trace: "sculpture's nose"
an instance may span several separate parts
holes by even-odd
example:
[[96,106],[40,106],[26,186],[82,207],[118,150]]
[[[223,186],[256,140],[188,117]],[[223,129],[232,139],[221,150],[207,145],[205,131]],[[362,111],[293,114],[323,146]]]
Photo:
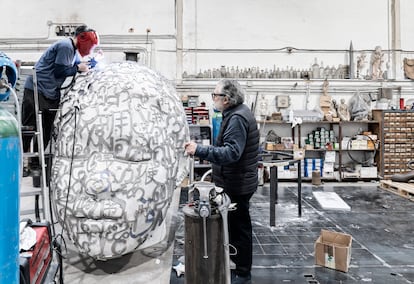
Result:
[[109,172],[105,170],[105,171],[91,173],[86,183],[86,193],[94,196],[98,196],[104,193],[110,193],[111,189],[110,173]]

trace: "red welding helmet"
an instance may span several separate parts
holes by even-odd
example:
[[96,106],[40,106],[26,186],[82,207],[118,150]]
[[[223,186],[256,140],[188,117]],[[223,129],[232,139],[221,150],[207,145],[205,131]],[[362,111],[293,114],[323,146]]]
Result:
[[82,57],[89,55],[93,49],[93,48],[99,44],[99,39],[98,35],[93,29],[89,29],[87,26],[83,25],[77,28],[75,32],[75,36],[77,40],[76,46],[79,52]]

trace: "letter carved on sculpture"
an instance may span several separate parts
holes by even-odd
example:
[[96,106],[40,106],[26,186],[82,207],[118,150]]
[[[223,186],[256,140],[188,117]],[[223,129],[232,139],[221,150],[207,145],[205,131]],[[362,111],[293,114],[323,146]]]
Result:
[[184,143],[189,140],[189,133],[184,110],[172,84],[165,78],[148,68],[133,62],[111,63],[100,70],[95,70],[85,75],[79,75],[72,89],[62,98],[60,114],[56,117],[56,146],[50,184],[54,209],[62,226],[81,253],[102,260],[119,257],[128,253],[145,248],[156,243],[157,235],[165,234],[165,217],[170,205],[174,191],[188,173],[188,163],[184,151]]

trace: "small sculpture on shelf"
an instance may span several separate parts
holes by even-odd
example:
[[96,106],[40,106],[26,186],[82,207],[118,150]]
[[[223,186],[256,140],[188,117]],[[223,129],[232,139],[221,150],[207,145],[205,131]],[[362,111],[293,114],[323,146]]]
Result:
[[329,83],[327,79],[325,79],[323,85],[322,90],[323,88],[323,93],[320,98],[320,108],[322,112],[324,115],[324,119],[328,121],[334,121],[334,120],[337,116],[336,110],[332,98],[328,93],[328,91]]
[[376,46],[374,52],[372,53],[371,60],[371,78],[372,80],[376,80],[383,79],[383,73],[382,66],[384,62],[384,54],[380,46]]
[[357,79],[364,78],[364,76],[362,74],[364,69],[366,65],[366,54],[363,52],[361,52],[360,56],[357,57],[357,72],[356,77]]
[[340,101],[340,105],[338,107],[338,115],[341,121],[350,121],[350,112],[349,112],[347,104],[345,103],[345,99],[341,99]]
[[328,95],[329,81],[326,79],[325,78],[323,85],[323,95]]
[[338,115],[337,111],[338,107],[337,103],[335,99],[332,99],[331,102],[330,111],[332,115],[333,118],[337,118],[338,116]]

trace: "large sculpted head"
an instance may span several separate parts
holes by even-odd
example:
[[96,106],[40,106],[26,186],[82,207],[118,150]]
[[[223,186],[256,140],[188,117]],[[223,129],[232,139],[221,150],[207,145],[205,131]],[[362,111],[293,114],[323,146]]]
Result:
[[74,86],[62,99],[61,110],[56,119],[56,148],[51,177],[51,187],[54,208],[59,221],[81,253],[102,260],[119,257],[128,253],[145,248],[153,244],[165,230],[165,218],[174,191],[188,173],[187,158],[184,153],[184,144],[190,137],[183,108],[174,88],[166,79],[150,69],[132,62],[111,63],[103,68],[78,77]]

